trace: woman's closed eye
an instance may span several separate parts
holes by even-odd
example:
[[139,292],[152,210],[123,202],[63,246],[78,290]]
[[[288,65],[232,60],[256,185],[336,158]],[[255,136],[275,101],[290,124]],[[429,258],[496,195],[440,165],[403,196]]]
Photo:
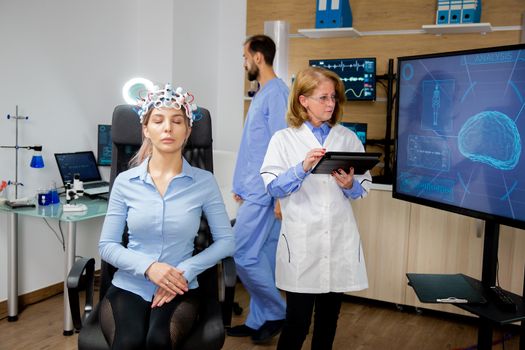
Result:
[[184,121],[184,117],[178,116],[172,118],[172,123],[177,124],[182,124]]

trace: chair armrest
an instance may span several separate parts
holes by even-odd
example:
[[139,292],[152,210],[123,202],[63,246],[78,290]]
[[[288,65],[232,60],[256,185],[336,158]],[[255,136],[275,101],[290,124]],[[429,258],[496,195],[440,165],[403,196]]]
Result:
[[233,257],[227,257],[222,260],[222,272],[224,280],[225,287],[234,287],[236,283],[237,277],[235,263]]
[[[67,284],[70,308],[74,327],[78,332],[82,327],[83,321],[88,317],[93,308],[94,282],[94,273],[95,259],[91,258],[81,258],[74,263],[67,277]],[[84,311],[84,315],[80,316],[80,298],[79,293],[82,289],[86,291]]]
[[235,264],[233,257],[227,257],[221,261],[220,268],[220,276],[219,280],[223,282],[219,284],[219,300],[221,303],[223,322],[224,327],[230,327],[231,325],[232,313],[234,305],[234,297],[236,281],[237,280]]
[[[227,257],[222,260],[222,270],[224,281],[225,287],[235,287],[236,282],[237,280],[237,276],[236,271],[235,262],[233,257]],[[232,228],[235,224],[236,220],[236,218],[230,220]]]
[[183,350],[208,349],[222,349],[225,339],[225,331],[221,315],[221,308],[215,299],[208,298],[204,300],[201,300],[200,309],[200,315],[199,320],[188,336],[182,344],[177,346],[177,349]]

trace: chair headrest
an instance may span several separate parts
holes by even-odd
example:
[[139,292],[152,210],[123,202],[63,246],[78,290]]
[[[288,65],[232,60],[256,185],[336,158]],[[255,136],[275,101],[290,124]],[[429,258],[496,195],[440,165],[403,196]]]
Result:
[[142,144],[142,130],[139,118],[132,105],[119,105],[115,107],[113,114],[111,132],[112,142],[116,144],[121,144],[139,146]]
[[198,117],[193,123],[192,131],[187,143],[186,148],[211,148],[213,143],[212,136],[212,130],[211,119],[209,111],[205,108],[199,107],[197,113]]
[[[111,133],[113,143],[137,146],[142,145],[142,129],[139,118],[132,105],[117,105],[113,112]],[[193,123],[192,131],[186,147],[195,148],[206,148],[212,146],[212,133],[210,113],[207,109],[200,107],[197,112],[201,117]]]

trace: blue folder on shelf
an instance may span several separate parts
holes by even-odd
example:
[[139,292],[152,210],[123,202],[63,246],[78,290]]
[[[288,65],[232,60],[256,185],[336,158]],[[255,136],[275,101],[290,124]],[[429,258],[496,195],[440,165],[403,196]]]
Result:
[[463,2],[461,18],[461,23],[479,23],[481,18],[481,1],[475,0],[464,0]]
[[430,274],[406,273],[407,277],[409,281],[409,285],[413,288],[420,301],[424,303],[458,303],[481,304],[487,302],[479,290],[474,287],[465,277],[463,274]]
[[452,24],[475,23],[479,23],[481,18],[481,0],[437,0],[436,24]]
[[352,27],[352,14],[350,5],[349,0],[317,0],[316,19],[316,28],[333,28]]

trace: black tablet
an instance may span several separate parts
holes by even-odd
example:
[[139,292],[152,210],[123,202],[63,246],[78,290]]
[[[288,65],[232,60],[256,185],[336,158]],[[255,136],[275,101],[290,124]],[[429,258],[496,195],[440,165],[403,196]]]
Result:
[[338,169],[342,169],[347,173],[351,167],[354,167],[354,175],[361,175],[375,166],[380,160],[381,153],[351,152],[326,152],[322,159],[316,164],[312,170],[312,173],[317,174],[329,174]]

